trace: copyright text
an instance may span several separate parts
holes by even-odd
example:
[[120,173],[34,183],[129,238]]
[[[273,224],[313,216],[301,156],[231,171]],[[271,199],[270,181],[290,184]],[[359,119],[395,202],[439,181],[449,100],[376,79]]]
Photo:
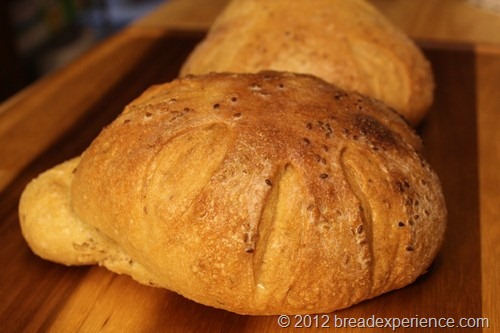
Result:
[[372,316],[364,318],[341,317],[334,314],[316,314],[314,315],[280,315],[277,319],[278,325],[282,328],[286,328],[290,327],[297,328],[389,328],[395,331],[400,328],[453,328],[457,327],[462,328],[489,328],[489,318],[459,318],[459,319],[448,317],[422,317],[418,316],[401,318],[395,317],[387,318]]

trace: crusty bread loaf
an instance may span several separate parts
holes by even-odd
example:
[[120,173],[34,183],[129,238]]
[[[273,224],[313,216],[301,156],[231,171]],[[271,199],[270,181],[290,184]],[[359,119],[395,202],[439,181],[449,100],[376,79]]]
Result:
[[395,109],[415,126],[425,115],[433,99],[434,84],[430,65],[412,41],[400,31],[369,3],[363,0],[315,0],[311,1],[265,0],[233,0],[214,23],[208,35],[189,57],[181,71],[181,75],[214,72],[255,72],[268,69],[301,73],[309,73],[322,78],[344,89],[353,90],[377,98]]
[[47,171],[29,184],[20,201],[20,218],[23,234],[34,252],[44,258],[69,265],[98,263],[116,272],[128,274],[140,282],[170,289],[200,303],[245,314],[314,313],[339,309],[411,283],[427,269],[439,249],[445,229],[446,209],[438,178],[422,157],[420,140],[399,116],[381,103],[356,93],[348,93],[312,76],[287,73],[264,72],[256,74],[215,74],[185,77],[166,84],[152,87],[127,107],[120,116],[101,133],[81,156]]

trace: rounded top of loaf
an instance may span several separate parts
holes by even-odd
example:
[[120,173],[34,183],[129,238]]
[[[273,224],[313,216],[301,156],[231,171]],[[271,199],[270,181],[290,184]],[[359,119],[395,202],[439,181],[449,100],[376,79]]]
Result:
[[257,72],[261,70],[274,70],[313,74],[344,89],[353,90],[378,99],[399,112],[412,125],[418,124],[426,114],[433,99],[434,83],[430,65],[416,45],[366,0],[316,0],[312,1],[264,0],[233,0],[216,20],[205,38],[188,58],[181,71],[181,75],[215,72]]
[[420,154],[420,140],[400,117],[381,103],[356,93],[348,93],[313,76],[263,71],[257,74],[214,74],[186,77],[151,88],[129,105],[117,119],[103,131],[83,154],[72,183],[72,206],[79,219],[97,228],[147,271],[150,283],[170,289],[198,302],[239,313],[262,314],[330,312],[410,283],[426,270],[435,256],[443,239],[446,211],[438,179]]

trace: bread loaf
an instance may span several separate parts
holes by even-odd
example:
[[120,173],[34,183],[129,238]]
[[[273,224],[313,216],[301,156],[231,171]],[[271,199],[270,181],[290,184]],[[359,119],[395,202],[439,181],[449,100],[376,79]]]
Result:
[[200,303],[243,314],[262,315],[284,313],[292,314],[330,312],[409,284],[426,271],[439,249],[445,229],[446,209],[438,178],[422,157],[420,139],[397,114],[376,100],[339,89],[313,76],[278,72],[262,72],[257,74],[214,74],[185,77],[166,84],[152,87],[129,105],[115,121],[106,127],[83,154],[42,174],[27,186],[20,201],[20,219],[23,235],[35,253],[44,258],[69,265],[100,264],[115,272],[128,274],[141,283],[169,289]]
[[311,1],[265,0],[233,0],[216,20],[207,36],[189,57],[181,70],[181,74],[199,74],[211,72],[255,72],[268,69],[301,73],[309,73],[322,78],[345,89],[354,90],[381,100],[395,109],[413,125],[417,125],[425,115],[433,99],[434,84],[430,65],[414,43],[365,0],[315,0]]

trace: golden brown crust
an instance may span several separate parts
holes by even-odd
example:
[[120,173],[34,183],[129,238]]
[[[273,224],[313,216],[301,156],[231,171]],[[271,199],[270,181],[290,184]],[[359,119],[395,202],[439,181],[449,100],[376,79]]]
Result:
[[[67,186],[72,210],[80,222],[97,231],[113,251],[126,254],[132,264],[115,265],[112,270],[132,275],[137,280],[170,289],[198,302],[239,313],[260,314],[329,312],[411,283],[426,270],[435,256],[443,239],[446,211],[438,179],[420,155],[420,140],[400,117],[380,103],[355,93],[348,93],[311,76],[286,73],[265,72],[257,74],[216,74],[183,78],[150,89],[128,106],[120,116],[100,134],[82,156],[73,176],[66,168]],[[21,204],[21,222],[28,227],[36,216],[27,214],[31,204]],[[111,261],[96,260],[107,268]]]
[[181,75],[214,72],[256,72],[269,69],[274,70],[313,74],[348,90],[354,90],[381,100],[398,111],[414,126],[425,116],[432,101],[434,84],[430,65],[413,42],[400,31],[370,4],[363,0],[315,0],[313,4],[307,1],[268,0],[234,0],[217,19],[206,38],[189,57],[181,71]]

